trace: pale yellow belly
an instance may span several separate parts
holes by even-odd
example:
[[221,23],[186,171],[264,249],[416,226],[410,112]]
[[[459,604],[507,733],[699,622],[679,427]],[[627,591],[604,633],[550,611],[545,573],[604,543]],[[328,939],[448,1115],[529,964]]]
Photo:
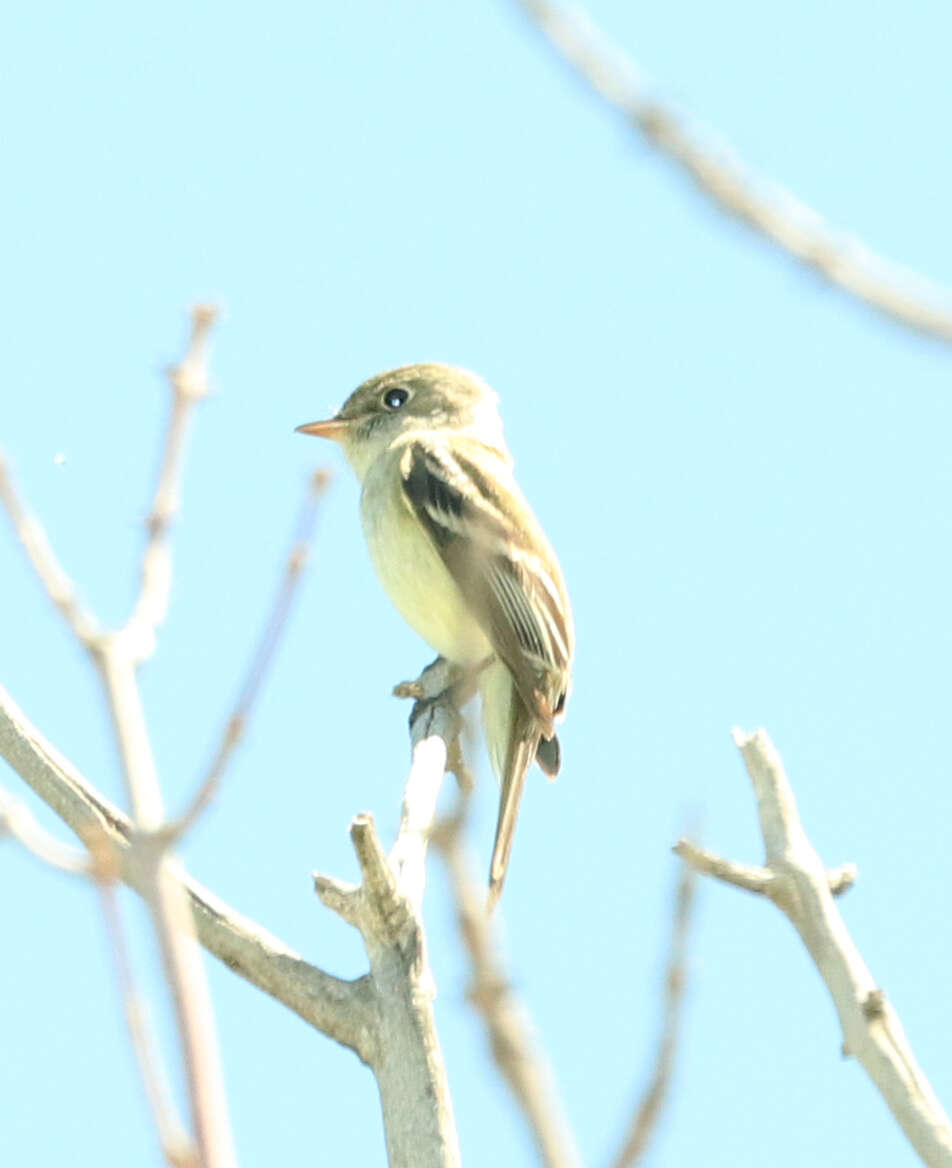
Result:
[[369,550],[379,578],[395,606],[410,626],[442,656],[460,665],[474,665],[493,653],[488,640],[470,613],[464,598],[423,529],[402,500],[397,482],[388,475],[379,480],[371,473],[365,481],[361,504],[362,519]]

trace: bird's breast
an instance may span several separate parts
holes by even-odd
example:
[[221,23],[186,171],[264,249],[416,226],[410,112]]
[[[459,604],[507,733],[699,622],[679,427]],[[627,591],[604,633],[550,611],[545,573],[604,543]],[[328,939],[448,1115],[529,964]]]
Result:
[[361,516],[369,551],[379,578],[390,598],[407,623],[441,655],[458,664],[474,665],[493,653],[490,643],[472,614],[466,601],[425,531],[405,502],[397,469],[380,459],[381,466],[371,468],[364,481],[361,499]]

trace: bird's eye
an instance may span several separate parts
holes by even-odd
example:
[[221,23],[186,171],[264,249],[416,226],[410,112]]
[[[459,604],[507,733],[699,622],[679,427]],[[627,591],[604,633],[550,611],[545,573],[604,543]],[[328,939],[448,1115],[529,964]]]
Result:
[[383,403],[388,409],[396,411],[400,409],[408,400],[410,395],[408,390],[402,387],[395,387],[386,391],[383,397]]

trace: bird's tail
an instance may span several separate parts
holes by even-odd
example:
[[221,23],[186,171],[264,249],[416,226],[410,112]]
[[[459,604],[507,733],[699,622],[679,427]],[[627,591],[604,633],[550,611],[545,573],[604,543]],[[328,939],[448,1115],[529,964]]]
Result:
[[490,759],[501,786],[500,802],[489,878],[489,910],[495,906],[501,893],[508,865],[526,774],[536,756],[541,736],[538,724],[524,704],[505,665],[497,660],[485,669],[480,679],[483,716]]

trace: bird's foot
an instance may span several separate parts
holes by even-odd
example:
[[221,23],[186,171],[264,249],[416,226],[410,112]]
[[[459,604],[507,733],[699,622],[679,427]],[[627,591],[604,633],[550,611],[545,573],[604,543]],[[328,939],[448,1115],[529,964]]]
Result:
[[445,693],[456,684],[463,672],[459,667],[447,661],[444,657],[440,656],[427,666],[416,680],[402,682],[393,687],[393,695],[399,698],[419,701],[435,699]]
[[456,775],[462,789],[469,792],[473,787],[473,779],[464,759],[460,738],[463,722],[460,710],[472,697],[475,692],[478,676],[486,662],[474,668],[465,668],[451,663],[441,656],[425,668],[417,679],[400,683],[393,688],[394,697],[415,700],[409,720],[412,731],[418,732],[417,722],[426,715],[433,716],[438,706],[449,716],[453,729],[446,737],[448,750],[447,769]]

